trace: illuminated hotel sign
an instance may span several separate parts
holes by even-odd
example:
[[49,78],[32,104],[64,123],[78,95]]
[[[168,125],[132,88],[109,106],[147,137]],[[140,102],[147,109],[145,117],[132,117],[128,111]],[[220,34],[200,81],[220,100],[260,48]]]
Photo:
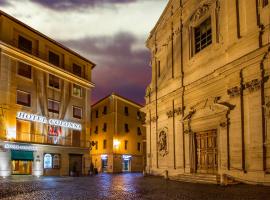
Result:
[[7,149],[26,151],[37,151],[37,147],[35,146],[28,145],[12,144],[8,143],[4,145],[4,148]]
[[82,129],[81,124],[76,123],[72,122],[65,121],[57,119],[47,119],[46,117],[37,115],[35,114],[31,114],[23,112],[17,112],[17,118],[19,119],[31,121],[36,122],[47,124],[54,126],[59,126],[63,127],[77,130],[81,130]]

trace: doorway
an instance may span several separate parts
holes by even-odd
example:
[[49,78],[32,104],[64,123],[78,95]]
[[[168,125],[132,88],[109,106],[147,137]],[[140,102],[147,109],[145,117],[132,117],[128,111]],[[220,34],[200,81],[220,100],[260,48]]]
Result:
[[130,160],[126,159],[123,159],[122,167],[122,171],[125,172],[129,172],[130,170]]
[[69,167],[70,175],[73,176],[81,176],[82,174],[82,155],[78,154],[70,154],[69,157]]
[[217,130],[211,130],[207,131],[197,132],[195,135],[196,158],[196,171],[197,173],[216,174],[218,169],[217,148]]

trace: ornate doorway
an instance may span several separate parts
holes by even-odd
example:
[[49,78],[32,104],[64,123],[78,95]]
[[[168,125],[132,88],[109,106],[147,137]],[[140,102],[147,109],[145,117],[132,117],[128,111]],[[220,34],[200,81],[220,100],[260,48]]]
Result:
[[217,130],[211,130],[207,131],[198,132],[195,134],[195,138],[196,158],[196,172],[199,173],[216,174],[217,172],[218,167],[217,150]]

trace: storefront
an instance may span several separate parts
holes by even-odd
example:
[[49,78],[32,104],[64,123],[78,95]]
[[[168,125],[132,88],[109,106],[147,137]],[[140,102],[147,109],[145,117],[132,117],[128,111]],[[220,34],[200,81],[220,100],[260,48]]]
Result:
[[130,155],[122,155],[122,171],[125,172],[130,172],[131,170],[131,160],[132,156]]
[[101,168],[102,172],[107,172],[108,170],[108,155],[104,154],[102,155],[101,156]]

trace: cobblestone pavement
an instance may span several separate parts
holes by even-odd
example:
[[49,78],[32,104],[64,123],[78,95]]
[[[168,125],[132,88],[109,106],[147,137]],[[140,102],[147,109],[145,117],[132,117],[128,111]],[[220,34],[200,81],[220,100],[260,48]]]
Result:
[[96,199],[101,200],[105,199],[116,200],[127,200],[131,199],[138,200],[142,199],[165,200],[182,199],[186,200],[193,199],[198,199],[202,200],[207,199],[211,199],[215,200],[222,199],[227,199],[231,200],[238,199],[242,199],[246,200],[257,199],[267,200],[270,199],[270,187],[247,185],[242,184],[225,187],[216,185],[200,184],[186,183],[167,180],[159,177],[144,177],[140,174],[118,174],[114,175],[108,174],[101,174],[101,175],[90,177],[62,177],[45,177],[40,179],[28,177],[19,177],[19,176],[8,179],[0,179],[0,198],[3,199],[22,200],[35,199],[58,199]]

